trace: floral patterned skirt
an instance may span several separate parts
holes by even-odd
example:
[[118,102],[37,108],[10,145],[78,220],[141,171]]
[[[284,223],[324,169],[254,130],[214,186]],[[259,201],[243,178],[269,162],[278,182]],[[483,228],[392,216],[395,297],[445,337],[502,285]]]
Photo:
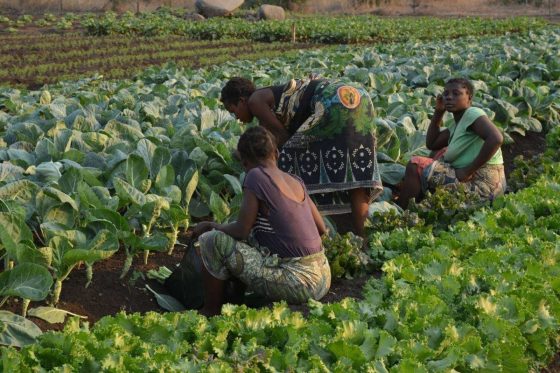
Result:
[[319,300],[328,292],[331,282],[331,274],[328,261],[323,251],[303,257],[287,258],[280,258],[275,254],[271,254],[270,250],[260,246],[255,242],[248,243],[236,240],[223,232],[215,230],[200,235],[200,252],[203,264],[213,277],[223,280],[235,278],[247,285],[249,290],[274,301],[283,300],[293,304],[305,303],[310,299]]
[[370,200],[373,201],[383,190],[376,157],[376,145],[373,104],[366,90],[358,85],[325,81],[316,88],[311,104],[313,109],[311,115],[297,130],[281,149],[278,164],[283,171],[298,175],[303,181],[322,214],[326,215],[350,212],[350,189],[365,188],[369,190]]
[[443,186],[447,188],[453,188],[462,183],[468,190],[477,194],[484,198],[492,200],[495,197],[504,193],[507,185],[506,184],[505,174],[503,165],[490,165],[486,164],[476,171],[471,180],[464,182],[460,182],[456,177],[455,170],[450,164],[437,160],[435,160],[422,171],[421,180],[422,188],[423,192],[435,190],[437,186]]

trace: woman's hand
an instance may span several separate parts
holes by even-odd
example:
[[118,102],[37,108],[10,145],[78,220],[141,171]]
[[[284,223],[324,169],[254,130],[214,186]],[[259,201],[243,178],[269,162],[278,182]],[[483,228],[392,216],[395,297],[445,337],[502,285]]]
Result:
[[197,224],[194,228],[192,232],[192,237],[193,239],[197,239],[200,235],[213,229],[216,227],[216,223],[212,222],[202,222]]
[[440,114],[441,114],[445,113],[446,109],[445,108],[445,104],[443,98],[443,97],[440,93],[436,98],[435,113]]
[[440,128],[442,124],[444,115],[446,111],[443,97],[441,94],[436,97],[436,102],[434,114],[431,119],[427,132],[426,137],[426,147],[430,150],[437,151],[447,146],[449,142],[450,133],[448,129],[441,130]]
[[470,181],[474,176],[477,170],[478,170],[486,164],[498,150],[503,142],[503,136],[496,126],[492,123],[486,115],[482,115],[468,128],[485,141],[478,155],[469,166],[460,169],[456,169],[456,176],[459,181],[462,182]]
[[466,182],[470,181],[473,177],[474,173],[471,172],[469,167],[464,167],[466,168],[455,169],[455,174],[457,179],[461,182]]

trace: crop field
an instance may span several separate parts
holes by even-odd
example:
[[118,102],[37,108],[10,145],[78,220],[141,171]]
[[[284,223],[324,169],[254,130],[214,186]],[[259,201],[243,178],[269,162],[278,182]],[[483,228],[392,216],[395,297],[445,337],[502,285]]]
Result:
[[255,59],[289,55],[313,45],[298,43],[274,43],[252,42],[244,40],[194,41],[179,36],[124,38],[120,36],[93,37],[76,34],[63,36],[50,34],[38,35],[10,35],[0,36],[0,82],[10,85],[35,89],[47,84],[98,74],[105,79],[120,79],[134,76],[149,66],[162,66],[170,62],[184,68],[195,68],[228,62],[237,59]]
[[19,34],[26,33],[30,30],[42,30],[59,34],[79,30],[88,35],[98,35],[157,36],[178,35],[201,40],[213,40],[227,38],[238,38],[259,41],[292,41],[295,27],[297,40],[304,42],[329,43],[384,42],[403,41],[413,38],[427,39],[440,37],[451,38],[468,35],[495,35],[510,31],[517,32],[532,29],[546,23],[534,18],[521,18],[488,19],[476,17],[439,19],[432,17],[386,18],[367,15],[353,16],[303,16],[282,21],[264,21],[258,22],[240,17],[210,19],[200,22],[189,20],[184,10],[163,8],[155,12],[135,14],[130,12],[119,15],[113,12],[107,12],[103,14],[68,14],[58,17],[52,14],[46,14],[41,17],[22,15],[15,19],[0,15],[0,31],[9,34]]
[[26,15],[13,19],[0,16],[0,84],[36,89],[46,84],[92,76],[97,73],[107,80],[129,78],[150,66],[162,66],[169,62],[181,67],[194,68],[216,65],[235,60],[255,60],[296,54],[297,50],[323,47],[335,44],[380,43],[404,41],[410,38],[425,40],[442,38],[446,39],[468,35],[497,34],[537,29],[544,26],[543,21],[527,18],[514,18],[499,20],[468,18],[463,20],[423,18],[408,18],[404,21],[370,16],[336,17],[306,17],[283,21],[252,22],[241,18],[210,20],[203,22],[185,21],[182,12],[165,8],[157,12],[137,15],[129,13],[119,16],[115,13],[54,16],[48,13],[41,17]]
[[[171,12],[138,17],[114,15],[67,17],[89,35],[24,32],[25,22],[7,21],[0,46],[0,251],[3,261],[0,276],[0,339],[1,371],[224,371],[521,372],[546,370],[559,349],[560,305],[560,27],[529,19],[490,20],[421,18],[411,23],[381,20],[374,38],[366,17],[333,18],[324,28],[320,19],[297,19],[303,44],[286,43],[284,24],[254,24],[235,19],[184,26]],[[315,74],[364,84],[374,103],[379,166],[386,193],[370,207],[365,247],[357,236],[335,233],[324,241],[336,286],[338,282],[363,284],[358,297],[308,303],[302,310],[278,302],[261,308],[225,305],[220,316],[208,318],[184,309],[153,285],[182,254],[191,225],[208,216],[219,223],[234,220],[241,201],[242,167],[232,155],[244,127],[223,108],[218,99],[221,88],[231,76],[247,76],[261,87]],[[510,192],[489,204],[461,192],[438,192],[401,214],[390,208],[392,187],[401,181],[410,156],[426,154],[425,135],[436,97],[450,76],[468,76],[476,86],[475,105],[482,107],[503,133],[509,148],[539,132],[546,143],[536,156],[517,159],[508,180]],[[151,285],[142,295],[169,312],[94,314],[89,323],[82,318],[86,308],[71,308],[65,289],[76,289],[76,279],[81,279],[78,293],[84,304],[121,302],[123,311],[133,299],[118,299],[110,288]],[[120,266],[103,266],[116,257]],[[167,18],[167,27],[153,20]]]

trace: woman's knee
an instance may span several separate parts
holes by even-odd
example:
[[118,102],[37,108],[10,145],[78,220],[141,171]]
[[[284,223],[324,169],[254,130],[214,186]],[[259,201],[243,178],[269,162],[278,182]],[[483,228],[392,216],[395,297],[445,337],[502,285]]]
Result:
[[405,172],[404,182],[409,185],[419,185],[420,183],[420,176],[418,166],[419,165],[409,162],[406,167]]
[[229,257],[232,253],[236,246],[236,240],[232,237],[223,232],[216,230],[212,230],[201,235],[198,239],[200,246],[200,251],[203,252],[213,251],[215,254],[213,255],[218,255],[222,257]]
[[217,236],[222,232],[216,230],[212,230],[201,234],[198,238],[198,242],[202,250],[206,249],[210,247],[215,247],[216,245]]

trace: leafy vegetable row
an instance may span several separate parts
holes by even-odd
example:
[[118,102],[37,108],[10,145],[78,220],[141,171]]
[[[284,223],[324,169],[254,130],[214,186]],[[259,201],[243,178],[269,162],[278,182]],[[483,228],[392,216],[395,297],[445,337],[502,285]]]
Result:
[[148,70],[135,81],[110,82],[94,78],[29,92],[12,89],[0,89],[0,142],[0,226],[11,227],[0,231],[0,240],[6,271],[2,273],[6,282],[0,295],[36,300],[45,298],[51,290],[56,304],[62,284],[77,263],[85,262],[90,280],[93,262],[107,258],[122,246],[129,259],[134,255],[155,250],[171,250],[180,230],[187,229],[191,219],[211,215],[216,221],[224,221],[235,215],[240,202],[242,171],[231,155],[243,128],[219,105],[218,97],[225,80],[232,75],[254,76],[258,84],[279,84],[289,77],[301,77],[315,71],[324,76],[361,81],[368,87],[376,108],[380,167],[384,183],[395,184],[400,180],[410,154],[424,152],[424,133],[435,94],[441,91],[444,80],[451,75],[464,75],[474,79],[478,89],[476,98],[483,106],[493,108],[488,113],[505,131],[540,130],[543,124],[552,127],[559,125],[558,88],[559,60],[549,56],[558,52],[560,34],[556,27],[536,33],[496,38],[458,39],[452,42],[419,44],[411,43],[373,48],[344,48],[331,52],[303,51],[297,60],[287,59],[261,60],[255,66],[240,62],[206,70],[186,71],[172,67]]
[[518,18],[500,20],[476,18],[458,19],[418,18],[394,19],[371,16],[308,17],[281,21],[263,21],[257,22],[236,18],[227,19],[215,18],[200,22],[186,21],[170,12],[162,11],[137,15],[126,13],[120,17],[110,12],[97,18],[89,18],[81,23],[89,35],[107,35],[116,34],[149,36],[162,35],[182,35],[196,39],[213,40],[231,37],[249,39],[259,41],[292,41],[294,26],[296,39],[301,42],[329,43],[402,42],[412,37],[423,39],[441,39],[454,38],[467,35],[500,34],[511,31],[525,31],[542,27],[545,23],[536,19]]
[[184,68],[195,68],[217,64],[237,58],[246,59],[256,59],[297,54],[300,49],[310,48],[311,44],[275,43],[258,43],[245,40],[195,41],[179,36],[164,36],[149,38],[124,38],[119,35],[100,38],[80,35],[52,35],[47,34],[39,36],[27,35],[14,35],[0,36],[0,85],[21,86],[36,89],[46,84],[55,84],[62,80],[77,79],[97,74],[102,75],[106,80],[130,78],[149,66],[162,66],[171,61]]
[[393,19],[373,16],[318,16],[290,19],[279,21],[261,21],[257,22],[240,18],[214,18],[199,22],[185,19],[184,10],[163,8],[154,12],[145,12],[138,14],[127,12],[120,16],[113,12],[107,12],[101,15],[91,14],[80,15],[69,13],[59,18],[51,14],[46,14],[40,19],[35,20],[29,15],[23,15],[16,19],[0,16],[0,26],[4,25],[9,33],[17,33],[19,28],[32,24],[39,27],[53,27],[60,32],[78,27],[83,28],[88,35],[115,35],[152,36],[180,35],[195,39],[214,40],[231,37],[261,41],[291,41],[293,37],[292,27],[295,26],[296,39],[301,42],[328,43],[402,42],[414,37],[424,40],[428,39],[454,38],[467,35],[501,34],[507,32],[513,32],[533,30],[544,26],[546,22],[527,18],[497,19],[471,18],[464,19],[410,18]]
[[[363,300],[345,300],[332,304],[310,303],[311,311],[309,317],[289,311],[285,304],[276,304],[270,309],[248,309],[244,306],[224,306],[223,315],[207,319],[193,311],[183,313],[118,315],[104,318],[91,328],[75,319],[68,324],[63,332],[49,332],[39,337],[38,342],[20,349],[3,348],[0,366],[5,370],[16,371],[54,369],[135,371],[204,371],[273,370],[414,372],[443,371],[525,372],[541,368],[557,349],[558,323],[560,312],[559,292],[560,256],[558,245],[560,230],[560,165],[552,162],[543,176],[533,187],[496,199],[493,209],[480,210],[470,221],[458,223],[449,230],[437,234],[412,228],[374,236],[370,245],[374,255],[381,253],[390,259],[383,266],[383,278],[369,280]],[[548,140],[557,147],[559,130]]]

